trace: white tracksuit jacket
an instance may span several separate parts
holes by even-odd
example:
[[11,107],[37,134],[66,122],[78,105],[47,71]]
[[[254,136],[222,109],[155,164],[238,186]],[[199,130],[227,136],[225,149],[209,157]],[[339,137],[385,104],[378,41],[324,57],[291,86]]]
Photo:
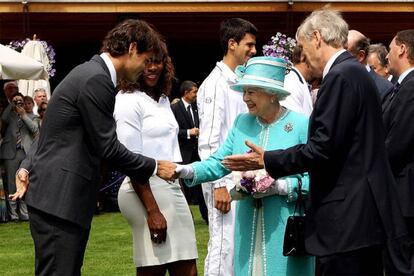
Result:
[[[237,78],[236,74],[225,64],[222,62],[217,62],[216,66],[202,84],[198,91],[197,100],[200,122],[199,147],[198,147],[201,160],[205,159],[215,152],[223,144],[232,125],[237,115],[248,111],[246,104],[243,101],[243,94],[230,89],[230,85],[234,84]],[[208,210],[209,220],[209,230],[210,238],[208,244],[208,250],[205,262],[205,270],[204,275],[209,276],[233,276],[234,225],[235,213],[235,202],[232,202],[230,212],[223,214],[214,207],[213,190],[216,188],[225,186],[230,190],[234,185],[231,174],[217,181],[202,184],[204,196]]]

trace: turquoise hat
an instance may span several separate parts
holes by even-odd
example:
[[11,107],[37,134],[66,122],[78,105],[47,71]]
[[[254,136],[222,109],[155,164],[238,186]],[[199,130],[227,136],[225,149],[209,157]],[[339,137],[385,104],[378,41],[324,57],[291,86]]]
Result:
[[284,89],[284,81],[287,67],[287,63],[284,59],[268,56],[250,58],[245,66],[238,66],[235,71],[238,78],[237,82],[230,88],[236,91],[243,92],[245,87],[255,87],[262,88],[266,93],[277,95],[279,100],[283,99],[291,93]]

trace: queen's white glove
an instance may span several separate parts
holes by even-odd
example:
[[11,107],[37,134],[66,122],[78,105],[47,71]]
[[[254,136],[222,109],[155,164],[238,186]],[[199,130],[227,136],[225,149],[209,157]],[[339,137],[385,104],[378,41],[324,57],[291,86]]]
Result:
[[177,168],[176,166],[175,172],[178,173],[180,179],[181,178],[185,179],[189,179],[193,178],[194,174],[194,170],[192,166],[190,165],[184,165],[176,164]]

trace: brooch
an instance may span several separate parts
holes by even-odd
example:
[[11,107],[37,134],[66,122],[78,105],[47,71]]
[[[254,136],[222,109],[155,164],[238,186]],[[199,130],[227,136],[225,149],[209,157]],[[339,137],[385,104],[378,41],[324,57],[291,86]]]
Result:
[[284,126],[284,130],[287,132],[289,132],[293,130],[293,126],[292,123],[288,122],[290,123],[288,123]]

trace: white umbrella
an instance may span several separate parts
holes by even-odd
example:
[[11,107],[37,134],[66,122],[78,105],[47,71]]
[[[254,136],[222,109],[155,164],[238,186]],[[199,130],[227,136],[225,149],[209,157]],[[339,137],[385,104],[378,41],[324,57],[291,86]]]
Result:
[[0,79],[9,79],[13,80],[22,79],[43,79],[48,78],[48,74],[43,64],[32,58],[26,56],[10,48],[0,44]]
[[[28,41],[24,46],[21,53],[42,63],[46,69],[49,65],[49,59],[47,55],[46,51],[43,45],[39,40],[35,40],[35,35],[34,40]],[[19,90],[23,95],[27,95],[33,97],[33,93],[35,89],[40,88],[44,88],[46,92],[48,99],[50,99],[50,85],[47,77],[43,80],[30,80],[22,79],[18,81]]]

